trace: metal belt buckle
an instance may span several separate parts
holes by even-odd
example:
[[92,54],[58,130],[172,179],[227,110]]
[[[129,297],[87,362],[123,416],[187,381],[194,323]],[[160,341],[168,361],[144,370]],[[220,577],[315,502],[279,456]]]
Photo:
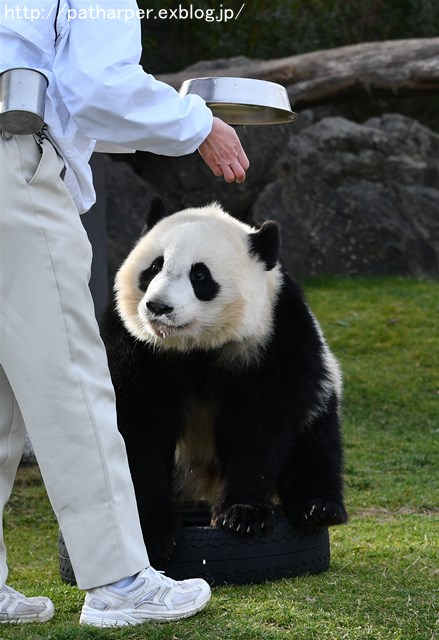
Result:
[[25,135],[38,132],[44,124],[44,115],[46,92],[48,84],[48,80],[44,74],[33,69],[23,68],[11,68],[0,74],[0,129],[10,134]]

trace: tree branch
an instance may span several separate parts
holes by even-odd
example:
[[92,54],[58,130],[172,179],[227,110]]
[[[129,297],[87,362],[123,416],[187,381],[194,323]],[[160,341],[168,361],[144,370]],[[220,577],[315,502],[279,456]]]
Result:
[[217,76],[247,77],[272,81],[284,85],[295,108],[303,108],[337,101],[341,99],[357,99],[367,94],[373,96],[381,95],[388,96],[404,95],[424,92],[439,93],[439,38],[429,38],[365,43],[333,49],[313,52],[274,60],[245,60],[237,65],[233,60],[222,60],[215,63],[201,63],[177,73],[157,76],[157,78],[164,81],[178,89],[183,81],[193,77]]

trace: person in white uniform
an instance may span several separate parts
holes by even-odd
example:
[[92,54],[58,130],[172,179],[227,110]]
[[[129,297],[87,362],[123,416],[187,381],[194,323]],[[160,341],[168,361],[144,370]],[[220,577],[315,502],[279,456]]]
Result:
[[[141,150],[172,156],[189,154],[197,150],[214,174],[230,182],[243,182],[249,163],[235,130],[213,116],[202,99],[196,96],[181,98],[175,90],[144,72],[139,63],[141,51],[140,24],[136,2],[129,0],[106,0],[98,17],[84,15],[84,3],[79,0],[32,0],[27,4],[13,0],[0,4],[0,72],[19,67],[40,71],[48,78],[43,133],[22,135],[1,131],[0,258],[0,511],[9,498],[22,452],[26,426],[49,497],[64,536],[79,588],[87,591],[79,622],[99,626],[138,624],[148,620],[174,620],[194,614],[205,606],[211,594],[207,583],[199,579],[176,582],[151,568],[143,541],[124,444],[117,429],[114,394],[88,288],[92,251],[78,214],[87,211],[96,200],[88,161],[93,150]],[[0,525],[0,622],[46,621],[53,616],[53,603],[46,597],[28,598],[6,585],[8,573],[3,535]]]

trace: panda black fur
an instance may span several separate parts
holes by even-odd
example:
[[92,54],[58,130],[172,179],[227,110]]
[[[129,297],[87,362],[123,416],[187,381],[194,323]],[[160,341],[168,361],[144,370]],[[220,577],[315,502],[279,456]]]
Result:
[[116,394],[119,428],[125,439],[145,541],[153,563],[170,556],[179,527],[173,505],[174,498],[208,499],[212,506],[212,523],[248,536],[268,532],[274,527],[274,501],[279,500],[285,512],[298,527],[337,525],[347,521],[342,494],[342,448],[340,419],[341,377],[338,364],[328,347],[320,328],[301,293],[279,263],[279,229],[275,222],[266,222],[257,230],[231,217],[217,205],[182,211],[167,217],[160,201],[153,201],[145,231],[116,275],[114,300],[104,316],[101,328]]

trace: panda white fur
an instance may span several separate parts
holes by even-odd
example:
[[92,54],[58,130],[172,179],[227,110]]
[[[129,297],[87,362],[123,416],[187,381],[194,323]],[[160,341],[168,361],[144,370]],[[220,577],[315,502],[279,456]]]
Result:
[[292,281],[279,263],[279,230],[276,222],[265,222],[258,231],[226,214],[219,205],[187,209],[167,217],[160,199],[152,202],[145,230],[116,275],[114,300],[104,316],[101,328],[116,394],[119,428],[125,439],[143,531],[151,561],[156,562],[170,556],[179,527],[173,504],[174,498],[206,499],[212,504],[212,523],[248,536],[268,532],[275,526],[274,501],[278,501],[297,527],[337,525],[347,520],[342,493],[342,449],[340,420],[341,378],[339,366],[326,343],[320,327],[297,286]]

